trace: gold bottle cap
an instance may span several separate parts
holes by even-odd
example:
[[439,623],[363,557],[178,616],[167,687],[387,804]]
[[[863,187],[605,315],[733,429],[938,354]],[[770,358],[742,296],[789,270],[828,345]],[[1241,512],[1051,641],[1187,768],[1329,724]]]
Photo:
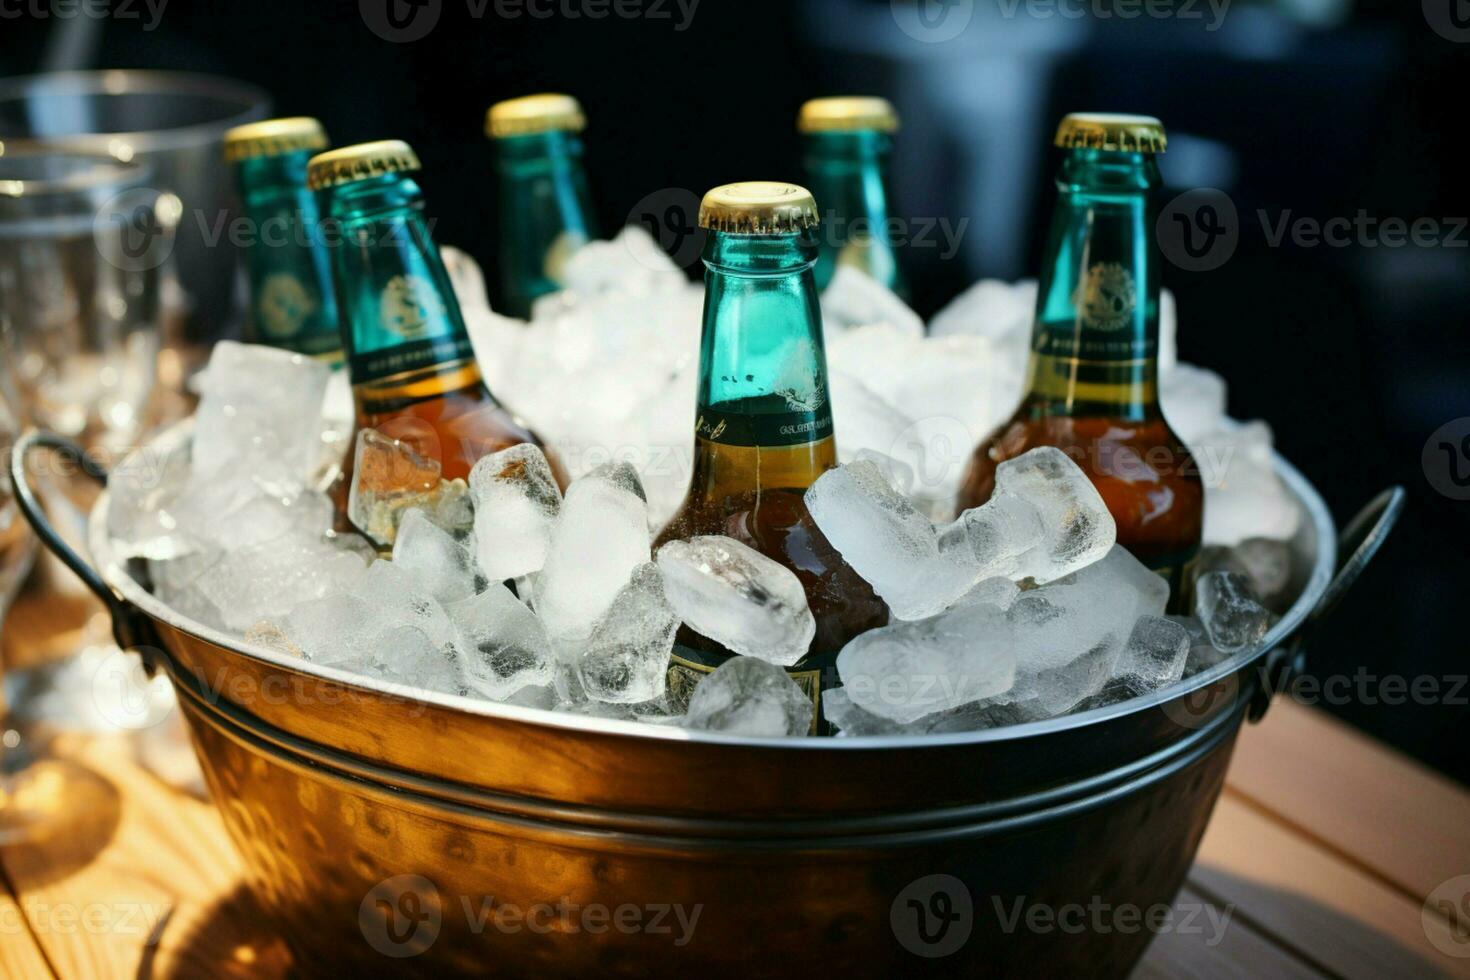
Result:
[[788,234],[814,226],[819,222],[815,200],[808,190],[798,185],[781,182],[754,181],[721,185],[709,191],[702,200],[697,222],[701,228],[730,233],[763,235]]
[[290,117],[261,121],[232,128],[223,135],[225,161],[232,163],[255,157],[274,156],[301,150],[324,150],[328,145],[327,136],[319,121],[310,117]]
[[554,131],[580,132],[586,125],[586,118],[578,101],[570,95],[555,93],[543,93],[499,102],[490,107],[486,115],[485,130],[487,136],[494,138],[507,137]]
[[801,133],[871,130],[887,133],[895,132],[899,127],[899,120],[895,109],[885,98],[865,96],[821,97],[808,101],[800,109],[797,126]]
[[383,140],[339,148],[313,157],[308,163],[307,184],[309,189],[316,190],[393,173],[417,171],[422,167],[413,150],[407,143],[397,140]]
[[1079,148],[1121,152],[1160,153],[1165,151],[1167,142],[1163,125],[1159,119],[1150,116],[1104,113],[1071,113],[1060,122],[1054,141],[1055,146],[1066,148]]

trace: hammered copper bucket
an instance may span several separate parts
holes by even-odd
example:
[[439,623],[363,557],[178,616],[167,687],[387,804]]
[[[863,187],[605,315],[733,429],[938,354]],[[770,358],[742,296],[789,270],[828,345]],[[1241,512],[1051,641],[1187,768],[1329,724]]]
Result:
[[[1174,900],[1221,789],[1236,734],[1300,668],[1305,642],[1382,543],[1402,508],[1402,489],[1385,490],[1343,533],[1341,564],[1332,519],[1315,489],[1283,458],[1275,467],[1304,515],[1293,546],[1298,592],[1262,646],[1150,696],[1040,723],[966,733],[918,737],[753,739],[557,713],[403,689],[292,659],[191,622],[149,595],[143,573],[111,555],[106,494],[92,510],[90,565],[57,541],[23,482],[23,459],[38,446],[81,457],[62,440],[32,432],[11,453],[19,501],[40,535],[109,604],[119,641],[169,673],[214,798],[247,864],[253,889],[307,972],[471,973],[511,976],[666,975],[726,977],[953,975],[1126,976],[1149,943],[1149,929],[1036,928],[1031,909],[1148,910]],[[151,452],[187,451],[188,425],[167,433]]]

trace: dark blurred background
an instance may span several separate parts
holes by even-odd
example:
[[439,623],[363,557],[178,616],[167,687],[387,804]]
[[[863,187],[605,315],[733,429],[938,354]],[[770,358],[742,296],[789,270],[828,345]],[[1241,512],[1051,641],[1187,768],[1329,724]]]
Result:
[[[82,45],[88,66],[183,69],[237,76],[270,90],[277,114],[321,117],[336,144],[398,136],[418,148],[439,241],[464,247],[493,271],[495,218],[483,114],[490,102],[539,90],[570,91],[587,107],[589,168],[603,229],[617,229],[651,192],[745,179],[800,179],[794,114],[807,97],[866,92],[890,97],[904,118],[893,165],[899,214],[967,223],[956,255],[915,248],[908,257],[919,312],[928,316],[976,278],[1034,276],[1051,195],[1051,129],[1067,110],[1153,113],[1165,120],[1172,142],[1162,164],[1171,193],[1204,186],[1225,191],[1239,215],[1235,251],[1213,270],[1188,273],[1166,262],[1163,282],[1178,295],[1181,356],[1227,377],[1232,415],[1270,420],[1280,449],[1320,488],[1340,523],[1386,484],[1403,483],[1411,500],[1400,530],[1310,652],[1313,674],[1351,679],[1327,708],[1463,780],[1470,781],[1470,664],[1457,608],[1470,590],[1470,503],[1443,496],[1447,459],[1426,471],[1425,444],[1439,426],[1470,415],[1470,186],[1461,142],[1470,64],[1470,23],[1457,0],[1281,0],[1255,3],[1189,0],[1147,6],[1135,0],[813,0],[801,2],[634,0],[214,0],[113,0],[114,11]],[[0,76],[37,72],[59,57],[53,33],[61,21],[44,0],[0,0]],[[1299,219],[1352,221],[1359,227],[1333,244],[1271,239],[1279,222]],[[1418,243],[1391,244],[1379,222],[1430,219]],[[1434,678],[1438,695],[1401,702],[1390,678]],[[385,40],[387,4],[417,41]]]

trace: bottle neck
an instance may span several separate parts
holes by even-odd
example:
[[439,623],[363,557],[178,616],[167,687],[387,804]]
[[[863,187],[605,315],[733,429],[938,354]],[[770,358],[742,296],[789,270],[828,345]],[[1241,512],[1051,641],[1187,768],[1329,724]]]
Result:
[[821,250],[816,268],[818,287],[826,286],[837,264],[852,264],[895,291],[904,292],[903,278],[897,265],[889,201],[888,164],[892,143],[890,135],[872,130],[809,133],[804,136],[804,162],[808,185],[822,213]]
[[558,131],[495,139],[494,148],[499,181],[499,258],[506,313],[525,318],[534,299],[561,287],[564,262],[579,247],[596,236],[580,137],[572,132]]
[[245,159],[236,166],[236,178],[243,213],[249,224],[249,240],[244,250],[250,285],[250,340],[337,362],[343,357],[328,251],[322,247],[322,217],[316,198],[306,187],[306,170],[311,151],[303,151]]
[[332,267],[349,367],[360,406],[366,392],[397,391],[401,397],[421,399],[482,382],[458,303],[424,214],[422,193],[413,181],[397,173],[335,187],[326,192],[328,216],[332,223]]
[[1160,184],[1154,155],[1078,149],[1067,152],[1057,179],[1058,197],[1041,274],[1028,375],[1028,403],[1033,413],[1110,416],[1139,419],[1157,415],[1158,279],[1159,255],[1153,232],[1157,215],[1154,191]]
[[803,489],[836,463],[818,294],[812,270],[817,252],[814,234],[744,235],[710,232],[705,248],[706,284],[696,427],[695,492],[709,494],[755,491],[767,488]]

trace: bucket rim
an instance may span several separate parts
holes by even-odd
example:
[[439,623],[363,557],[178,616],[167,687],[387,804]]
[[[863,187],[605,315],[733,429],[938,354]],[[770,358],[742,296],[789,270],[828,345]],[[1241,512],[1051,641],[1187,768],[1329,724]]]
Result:
[[269,93],[258,85],[225,76],[185,71],[114,68],[110,69],[46,72],[0,79],[0,102],[20,101],[39,95],[73,96],[164,95],[186,95],[217,99],[223,112],[214,118],[166,128],[44,135],[0,136],[0,143],[11,151],[44,149],[81,150],[114,154],[118,144],[126,144],[133,153],[153,153],[209,144],[218,140],[231,127],[264,118],[271,104]]

